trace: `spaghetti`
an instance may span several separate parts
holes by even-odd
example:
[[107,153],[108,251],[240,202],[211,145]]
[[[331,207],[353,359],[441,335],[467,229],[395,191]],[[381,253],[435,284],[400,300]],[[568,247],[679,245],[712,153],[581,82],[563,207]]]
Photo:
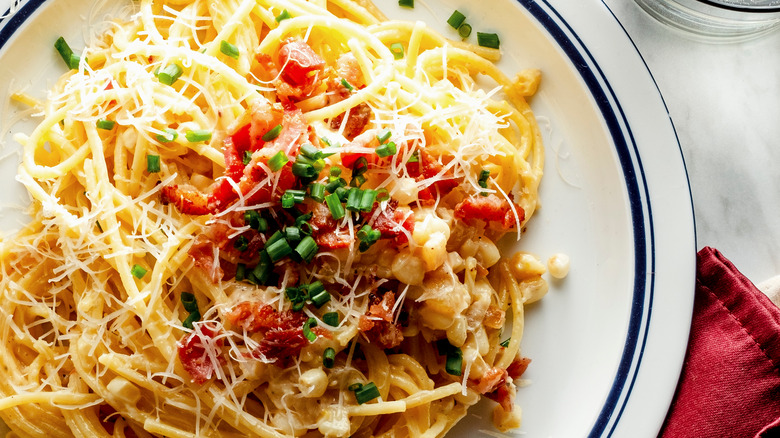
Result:
[[18,177],[32,196],[31,222],[0,249],[1,284],[0,416],[18,436],[225,436],[442,436],[483,396],[497,401],[493,422],[503,431],[520,425],[514,382],[530,362],[520,354],[524,305],[545,293],[544,264],[524,252],[502,260],[495,242],[506,233],[519,233],[535,212],[544,156],[539,131],[526,98],[535,92],[540,74],[530,69],[511,80],[492,64],[499,51],[449,42],[423,24],[387,21],[370,2],[349,0],[170,0],[141,0],[133,20],[114,23],[101,39],[75,58],[74,68],[58,81],[44,106],[44,119],[32,133],[15,137],[25,147]]

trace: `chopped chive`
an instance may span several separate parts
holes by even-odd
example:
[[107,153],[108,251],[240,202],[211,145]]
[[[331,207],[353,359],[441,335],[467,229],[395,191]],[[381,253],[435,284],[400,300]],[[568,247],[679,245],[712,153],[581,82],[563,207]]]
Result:
[[177,131],[171,128],[164,128],[163,133],[157,134],[156,139],[161,143],[168,143],[173,141],[177,139],[178,135]]
[[341,202],[346,202],[350,191],[350,189],[346,189],[345,187],[338,187],[334,192],[338,197]]
[[331,295],[326,291],[323,291],[318,294],[311,297],[311,300],[314,305],[318,308],[322,307],[325,304],[331,299]]
[[315,240],[310,236],[305,236],[301,241],[295,248],[295,252],[304,262],[309,263],[313,258],[319,248]]
[[368,169],[368,164],[367,160],[365,156],[360,156],[355,162],[352,169],[353,178],[357,176],[363,175]]
[[395,59],[398,60],[403,59],[404,55],[404,48],[402,44],[398,42],[391,44],[389,48]]
[[80,61],[80,57],[74,53],[63,37],[59,37],[55,42],[54,46],[66,64],[70,69],[78,69]]
[[448,351],[445,366],[445,370],[448,374],[457,376],[461,376],[462,372],[462,349],[455,347],[453,347]]
[[490,176],[490,171],[488,170],[482,170],[480,173],[478,181],[479,186],[483,188],[487,188],[488,186],[488,179]]
[[297,227],[293,226],[287,226],[284,231],[286,240],[291,244],[297,243],[301,241],[302,237],[301,229]]
[[235,240],[233,244],[234,248],[239,251],[242,252],[246,251],[248,248],[249,241],[248,240],[245,236],[241,235],[235,239]]
[[284,238],[284,236],[281,231],[277,230],[276,232],[272,234],[270,238],[266,241],[266,248],[269,244],[270,245],[279,240]]
[[248,151],[245,151],[242,159],[242,163],[245,165],[247,165],[251,162],[253,154],[252,151],[246,150]]
[[461,38],[465,39],[469,37],[472,31],[472,26],[467,23],[465,23],[458,27],[458,33]]
[[163,84],[171,86],[181,76],[183,72],[182,67],[177,64],[173,63],[168,65],[158,71],[157,76],[158,80]]
[[291,18],[291,16],[288,11],[287,9],[284,9],[279,15],[275,17],[275,19],[277,22],[281,22],[283,20]]
[[457,10],[455,10],[451,15],[447,21],[447,22],[452,28],[457,29],[464,23],[466,18],[464,14]]
[[209,141],[212,137],[211,131],[204,129],[197,130],[191,130],[186,132],[185,137],[188,141],[192,143]]
[[199,311],[195,311],[195,312],[190,313],[186,319],[182,322],[183,327],[190,329],[194,329],[193,323],[197,321],[201,318]]
[[345,215],[344,208],[339,197],[337,193],[332,193],[324,197],[325,201],[330,211],[331,215],[333,219],[338,220],[342,219]]
[[193,312],[197,312],[199,309],[197,303],[196,297],[192,293],[186,292],[182,292],[180,296],[180,300],[182,304],[184,309],[188,312],[192,313]]
[[376,154],[381,157],[386,157],[394,155],[397,151],[396,145],[393,141],[379,145],[376,149]]
[[359,206],[359,210],[362,212],[370,212],[373,208],[374,203],[377,195],[377,190],[368,189],[363,191],[360,201]]
[[350,385],[349,384],[348,390],[353,392],[356,391],[360,390],[363,386],[363,384],[358,382],[357,382]]
[[416,163],[420,161],[419,156],[419,151],[415,151],[410,157],[407,161],[407,163]]
[[305,295],[299,288],[293,287],[286,287],[285,294],[289,301],[296,303],[305,300]]
[[271,262],[274,263],[278,261],[287,256],[293,252],[292,248],[286,240],[282,238],[266,246],[266,250]]
[[112,130],[114,127],[116,123],[115,121],[101,119],[97,121],[96,126],[98,129],[107,130]]
[[355,391],[355,396],[358,404],[363,404],[379,397],[380,393],[377,387],[373,382],[369,382],[361,387],[359,390]]
[[147,273],[147,269],[146,269],[141,266],[137,264],[135,264],[131,269],[131,274],[135,277],[139,279],[143,278],[146,274]]
[[274,172],[276,172],[283,168],[289,161],[289,159],[283,151],[279,151],[268,161],[268,165],[270,169]]
[[242,263],[238,263],[236,267],[235,280],[238,281],[243,281],[246,277],[246,264]]
[[296,161],[292,167],[292,174],[301,178],[315,178],[318,174],[317,170],[315,169],[313,165],[298,161]]
[[224,54],[232,58],[237,59],[239,58],[240,52],[237,46],[223,39],[220,44],[220,51]]
[[244,220],[246,225],[255,230],[263,232],[267,230],[267,221],[255,210],[249,210],[244,213]]
[[376,201],[379,202],[389,201],[391,198],[387,189],[388,188],[381,188],[377,190],[376,199]]
[[272,262],[269,255],[267,251],[262,251],[260,254],[260,263],[254,267],[250,274],[254,279],[256,283],[263,285],[267,283],[270,278],[272,272],[273,266]]
[[339,324],[339,316],[338,312],[328,312],[322,315],[322,322],[332,327],[337,327]]
[[363,185],[367,180],[367,179],[363,174],[355,176],[350,182],[350,187],[355,187],[357,188]]
[[300,148],[300,153],[304,156],[313,160],[316,160],[322,157],[322,152],[318,148],[313,145],[309,143],[304,143]]
[[310,342],[314,342],[317,337],[316,333],[312,332],[310,328],[317,326],[317,322],[315,318],[310,317],[303,325],[303,334],[306,339]]
[[335,363],[335,357],[336,353],[334,349],[330,347],[327,347],[323,354],[323,366],[326,368],[333,368],[333,367]]
[[341,81],[342,86],[343,86],[349,91],[353,91],[354,89],[354,88],[346,79],[342,78]]
[[498,49],[500,44],[499,38],[496,33],[487,33],[477,32],[477,38],[479,47],[480,46],[489,48]]
[[160,156],[158,155],[147,154],[146,159],[147,157],[147,173],[156,173],[161,171]]
[[385,143],[391,138],[392,134],[391,130],[386,130],[385,132],[380,135],[377,136],[377,139],[381,145]]
[[414,0],[398,0],[398,2],[399,6],[403,7],[414,8]]
[[360,211],[360,203],[362,198],[363,190],[356,188],[350,189],[346,204],[346,209],[350,211],[356,212]]
[[262,137],[262,140],[266,142],[271,141],[277,138],[280,134],[282,129],[282,125],[278,124],[265,133]]
[[285,208],[291,208],[296,204],[304,202],[305,196],[305,190],[289,189],[284,192],[281,199],[282,207]]
[[323,202],[325,197],[325,185],[320,183],[312,183],[309,187],[309,192],[311,198],[318,202]]
[[326,184],[325,188],[328,193],[332,193],[336,192],[337,189],[345,187],[348,183],[343,178],[339,178],[331,177],[331,181],[327,184]]
[[342,170],[340,167],[334,166],[330,168],[329,175],[332,177],[338,177],[341,175],[342,171]]
[[500,343],[500,346],[506,348],[509,346],[511,339],[511,337],[510,337]]

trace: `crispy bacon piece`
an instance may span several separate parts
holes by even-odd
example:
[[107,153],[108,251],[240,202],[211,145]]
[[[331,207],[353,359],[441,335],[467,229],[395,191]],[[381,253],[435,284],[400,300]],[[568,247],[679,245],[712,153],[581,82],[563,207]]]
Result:
[[515,396],[511,388],[508,384],[504,384],[496,389],[495,391],[485,394],[485,398],[486,397],[500,404],[501,408],[506,412],[510,412],[513,407]]
[[237,304],[227,315],[227,319],[234,325],[241,327],[250,333],[254,333],[274,329],[289,330],[302,327],[307,318],[303,312],[297,311],[287,310],[280,312],[269,305],[255,301],[244,301]]
[[522,376],[527,369],[532,359],[524,357],[516,359],[511,363],[507,369],[508,374],[512,379],[516,379]]
[[276,82],[277,95],[282,101],[293,100],[300,100],[311,95],[321,82],[324,74],[325,61],[304,41],[292,39],[288,39],[281,44],[277,56],[277,62],[281,71],[281,80]]
[[[337,131],[342,129],[342,123],[345,123],[342,133],[344,137],[351,141],[357,136],[362,133],[371,120],[373,116],[370,106],[363,102],[353,107],[349,110],[346,122],[344,122],[344,117],[346,113],[342,113],[330,120],[330,128]],[[366,154],[357,154],[361,156]]]
[[[513,229],[516,224],[516,218],[508,201],[493,194],[487,196],[483,196],[467,198],[455,206],[455,217],[469,223],[473,220],[481,220],[487,222],[491,227],[496,226],[500,230],[506,230]],[[525,216],[524,211],[521,207],[515,206],[518,216],[519,221],[522,222]]]
[[473,389],[482,394],[488,394],[505,385],[509,376],[507,370],[502,368],[494,367],[486,371],[482,377],[475,382]]
[[300,353],[301,349],[309,343],[303,334],[303,330],[300,328],[288,329],[275,328],[268,330],[256,349],[252,352],[252,356],[261,361],[273,363],[279,366],[284,367],[292,361],[293,357],[297,357]]
[[312,227],[313,232],[313,236],[320,247],[324,249],[336,249],[349,247],[354,240],[354,237],[350,237],[347,232],[338,230],[337,222],[333,219],[327,206],[321,203],[310,203],[310,210],[312,217],[309,222]]
[[[308,139],[308,127],[301,111],[291,106],[281,110],[266,103],[253,104],[253,115],[251,124],[240,129],[223,143],[223,153],[225,157],[226,167],[224,177],[213,185],[209,193],[204,193],[190,186],[184,185],[172,185],[161,188],[161,200],[164,204],[171,203],[182,213],[197,215],[221,212],[238,199],[240,193],[248,197],[245,202],[250,205],[272,201],[286,190],[292,188],[296,182],[291,163],[282,168],[274,191],[274,180],[269,178],[261,163],[266,164],[270,155],[254,156],[248,164],[244,164],[244,156],[247,151],[253,151],[266,147],[285,151],[288,155],[295,156],[301,143]],[[278,124],[282,124],[282,130],[277,138],[269,142],[264,142],[261,136]]]
[[486,327],[494,329],[499,329],[503,327],[505,322],[506,317],[506,313],[496,306],[494,305],[490,305],[487,310],[484,318],[483,323]]
[[179,358],[184,368],[190,375],[195,383],[202,384],[211,378],[216,371],[225,361],[221,355],[213,357],[207,352],[211,349],[216,349],[218,354],[223,344],[222,339],[215,339],[219,333],[211,324],[202,324],[199,331],[197,330],[190,333],[181,341],[177,345]]
[[359,322],[359,330],[372,342],[376,344],[381,348],[386,349],[393,348],[400,345],[403,340],[403,335],[399,326],[393,323],[393,308],[395,305],[395,294],[391,291],[386,291],[380,300],[379,296],[372,295],[372,302],[366,314],[361,316]]
[[[414,229],[414,215],[412,211],[408,210],[399,210],[397,201],[392,200],[386,204],[386,208],[377,215],[372,225],[373,227],[381,232],[382,238],[394,238],[397,244],[401,244],[408,241],[408,235],[403,231],[407,231],[410,236]],[[380,203],[376,203],[372,211],[364,216],[368,219],[373,218]]]
[[459,182],[450,175],[446,173],[441,174],[444,166],[422,149],[418,151],[418,162],[406,163],[406,168],[409,175],[417,181],[421,181],[438,176],[442,178],[423,188],[418,191],[418,199],[425,204],[431,204],[435,201],[436,195],[444,196],[458,186]]

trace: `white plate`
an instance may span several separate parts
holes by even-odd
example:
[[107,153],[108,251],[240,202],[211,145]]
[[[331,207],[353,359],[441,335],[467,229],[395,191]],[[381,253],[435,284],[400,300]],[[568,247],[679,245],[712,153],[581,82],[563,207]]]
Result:
[[[545,133],[547,161],[541,192],[543,205],[518,245],[545,258],[559,251],[571,256],[571,274],[561,282],[552,280],[549,295],[528,310],[523,352],[534,360],[525,376],[532,384],[519,390],[519,404],[524,412],[524,424],[517,433],[532,437],[652,437],[658,433],[673,395],[687,343],[693,297],[696,246],[691,198],[684,164],[672,123],[652,76],[625,31],[605,4],[592,0],[497,0],[477,3],[461,0],[418,0],[415,10],[399,8],[394,0],[376,1],[393,18],[421,20],[455,38],[445,22],[454,8],[464,12],[475,31],[498,32],[504,56],[500,66],[510,73],[529,66],[543,70],[543,85],[531,102]],[[22,0],[19,12],[0,26],[0,126],[6,142],[6,154],[19,146],[10,141],[8,123],[19,109],[8,105],[7,87],[24,88],[39,98],[64,68],[52,45],[60,34],[77,47],[90,23],[99,22],[105,11],[92,9],[95,0]],[[21,215],[7,206],[22,204],[27,197],[13,178],[17,164],[15,155],[0,161],[2,215],[0,229],[7,232],[18,227]],[[478,407],[452,432],[453,437],[495,434],[490,424],[488,403]],[[8,9],[11,0],[0,0],[0,10]],[[13,130],[30,130],[30,124],[18,124]]]

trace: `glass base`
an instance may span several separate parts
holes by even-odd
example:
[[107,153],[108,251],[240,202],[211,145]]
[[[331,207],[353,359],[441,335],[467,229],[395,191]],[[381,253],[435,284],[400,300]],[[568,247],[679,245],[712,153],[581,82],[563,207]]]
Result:
[[732,42],[748,40],[759,37],[780,28],[780,12],[744,12],[725,9],[703,3],[696,0],[635,0],[646,12],[664,24],[684,31],[697,39],[712,42]]

